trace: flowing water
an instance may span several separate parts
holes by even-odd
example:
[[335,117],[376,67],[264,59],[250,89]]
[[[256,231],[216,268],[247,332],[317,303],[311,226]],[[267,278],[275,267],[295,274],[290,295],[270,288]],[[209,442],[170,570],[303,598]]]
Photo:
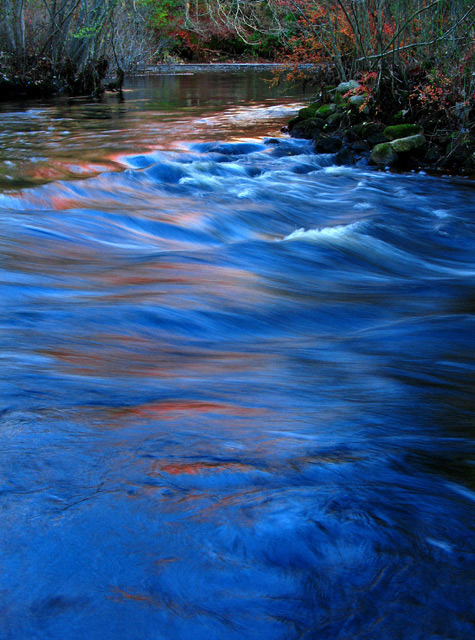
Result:
[[269,72],[198,72],[186,69],[179,74],[133,79],[121,99],[112,94],[99,103],[71,100],[0,106],[1,366],[1,509],[0,636],[2,640],[463,640],[474,637],[474,377],[475,182],[466,179],[380,172],[366,166],[336,167],[332,155],[314,155],[308,142],[286,139],[279,131],[302,97],[262,82]]

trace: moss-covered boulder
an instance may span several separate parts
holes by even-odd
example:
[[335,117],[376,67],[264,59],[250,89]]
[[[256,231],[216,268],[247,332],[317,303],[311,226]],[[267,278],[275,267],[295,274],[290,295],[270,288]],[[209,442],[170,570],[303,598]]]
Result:
[[335,112],[328,117],[325,122],[327,128],[338,128],[338,126],[342,123],[345,118],[346,113],[342,112]]
[[420,134],[397,139],[389,143],[392,149],[397,153],[409,153],[417,151],[425,146],[426,142],[424,135]]
[[289,132],[293,130],[293,129],[297,123],[301,122],[300,118],[298,116],[294,116],[288,123],[287,128]]
[[299,110],[298,115],[298,119],[302,120],[310,118],[315,117],[316,113],[316,109],[312,107],[308,106],[303,108]]
[[326,118],[333,114],[337,111],[337,107],[334,103],[330,103],[330,104],[323,105],[317,109],[316,114],[318,116],[324,118]]
[[399,125],[395,125],[389,126],[384,129],[384,134],[387,140],[392,141],[397,139],[410,137],[422,134],[423,130],[421,126],[413,124],[401,124]]
[[[299,121],[292,126],[291,133],[292,137],[299,138],[310,139],[314,138],[316,134],[322,130],[325,124],[325,120],[318,118],[310,118],[305,120]],[[289,128],[290,131],[290,125]]]
[[374,164],[381,166],[392,166],[396,163],[398,159],[398,155],[396,151],[392,148],[391,143],[387,142],[388,143],[377,144],[372,150],[370,156],[370,161]]

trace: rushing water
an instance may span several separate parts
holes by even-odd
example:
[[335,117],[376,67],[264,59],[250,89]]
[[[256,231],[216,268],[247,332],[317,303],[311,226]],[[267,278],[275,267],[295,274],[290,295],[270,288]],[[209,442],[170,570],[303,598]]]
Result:
[[312,154],[309,142],[286,139],[278,133],[300,98],[262,83],[262,73],[189,73],[131,81],[122,102],[113,94],[100,103],[73,100],[0,107],[1,365],[1,508],[0,639],[5,640],[463,640],[475,637],[474,586],[474,367],[475,185],[467,179],[383,173],[364,166],[336,167],[332,156]]

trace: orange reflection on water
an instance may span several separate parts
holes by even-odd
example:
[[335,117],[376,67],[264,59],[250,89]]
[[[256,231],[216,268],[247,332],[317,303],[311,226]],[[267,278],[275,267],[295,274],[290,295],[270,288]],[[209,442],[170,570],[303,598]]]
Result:
[[178,413],[188,412],[221,414],[229,416],[256,416],[263,415],[264,410],[255,408],[243,407],[235,405],[229,403],[193,400],[169,400],[143,404],[130,407],[123,407],[112,410],[115,415],[125,416],[129,415],[140,416],[149,416],[158,415],[163,418],[173,418]]
[[222,471],[243,472],[249,471],[253,468],[248,465],[230,462],[197,462],[189,462],[163,463],[157,462],[153,463],[152,468],[149,475],[154,476],[162,473],[166,473],[170,475],[196,475],[211,472],[224,472]]

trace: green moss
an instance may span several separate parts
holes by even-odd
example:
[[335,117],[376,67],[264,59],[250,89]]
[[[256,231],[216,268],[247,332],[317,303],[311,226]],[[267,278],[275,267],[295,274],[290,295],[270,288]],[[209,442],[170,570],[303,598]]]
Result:
[[421,126],[412,124],[400,124],[398,125],[389,126],[384,129],[384,134],[387,139],[391,141],[412,136],[423,133],[423,129]]
[[295,126],[295,125],[301,121],[299,117],[297,115],[290,120],[289,121],[287,127],[288,125],[288,130],[291,131]]
[[328,117],[326,121],[326,123],[330,126],[334,127],[338,127],[342,121],[345,117],[345,114],[340,112],[336,112]]
[[[355,124],[352,128],[354,135],[360,139],[369,140],[369,138],[374,138],[382,133],[384,129],[384,126],[377,123],[369,122],[361,124]],[[384,136],[381,140],[373,140],[372,144],[377,144],[380,142],[384,142],[387,140]]]
[[371,152],[370,158],[371,162],[380,166],[389,166],[393,165],[397,162],[398,158],[396,151],[392,147],[390,143],[383,143],[375,146]]
[[314,117],[316,113],[316,110],[309,106],[310,107],[305,107],[299,110],[298,114],[299,120],[303,120]]
[[335,104],[331,103],[333,104],[329,104],[323,105],[318,109],[316,113],[318,117],[326,118],[336,112],[337,108]]
[[291,130],[292,132],[292,136],[298,138],[312,139],[317,133],[321,131],[325,123],[324,119],[316,118],[310,118],[305,120],[300,121],[293,126]]
[[343,95],[338,92],[334,91],[332,93],[332,102],[337,105],[340,105],[344,103],[343,97],[341,96]]

